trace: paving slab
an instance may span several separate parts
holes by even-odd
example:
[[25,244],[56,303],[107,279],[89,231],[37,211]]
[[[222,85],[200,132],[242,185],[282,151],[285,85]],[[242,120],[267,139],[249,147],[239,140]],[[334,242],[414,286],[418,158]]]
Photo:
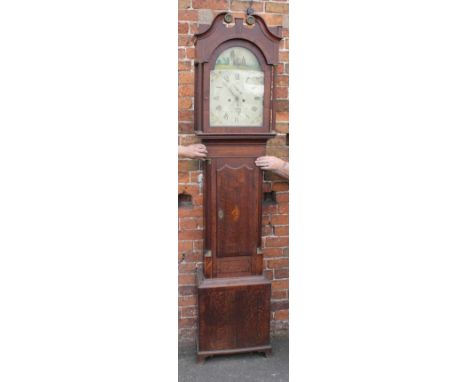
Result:
[[234,355],[218,356],[214,356],[206,359],[204,363],[197,363],[194,350],[180,350],[179,355],[178,366],[179,382],[287,382],[289,373],[289,342],[288,337],[277,337],[272,339],[272,344],[273,352],[271,356],[266,357],[262,354],[254,353],[247,353]]

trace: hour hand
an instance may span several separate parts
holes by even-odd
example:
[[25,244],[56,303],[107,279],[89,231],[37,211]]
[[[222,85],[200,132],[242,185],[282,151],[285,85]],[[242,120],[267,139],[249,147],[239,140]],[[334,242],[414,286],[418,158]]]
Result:
[[224,79],[223,82],[225,86],[235,97],[239,97],[241,94],[239,90],[234,86],[235,90],[236,88],[237,94],[236,93],[233,88],[233,87],[228,84]]

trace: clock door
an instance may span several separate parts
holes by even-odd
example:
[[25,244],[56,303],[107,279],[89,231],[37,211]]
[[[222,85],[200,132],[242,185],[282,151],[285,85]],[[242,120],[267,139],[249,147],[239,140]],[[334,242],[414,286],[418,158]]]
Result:
[[263,127],[264,97],[264,72],[260,65],[258,60],[251,50],[238,46],[229,48],[221,52],[217,59],[214,67],[210,74],[210,126],[217,127],[239,127],[243,126],[250,127]]
[[259,180],[259,171],[254,162],[254,158],[218,158],[216,168],[216,263],[215,272],[218,277],[229,276],[247,275],[252,274],[252,258],[257,252],[259,204],[258,198]]
[[214,52],[211,62],[204,66],[204,87],[207,91],[204,98],[202,119],[205,133],[237,134],[246,133],[267,133],[270,129],[271,117],[270,113],[272,74],[272,69],[266,62],[264,56],[255,45],[244,40],[231,40],[219,46]]

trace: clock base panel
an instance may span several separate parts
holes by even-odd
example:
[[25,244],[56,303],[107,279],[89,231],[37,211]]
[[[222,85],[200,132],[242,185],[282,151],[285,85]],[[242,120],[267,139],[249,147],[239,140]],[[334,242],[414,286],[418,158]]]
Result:
[[271,354],[270,333],[270,318],[271,282],[264,275],[240,277],[208,279],[204,277],[203,272],[199,269],[197,275],[198,303],[198,326],[197,359],[202,362],[208,356],[253,352],[262,352],[267,355]]

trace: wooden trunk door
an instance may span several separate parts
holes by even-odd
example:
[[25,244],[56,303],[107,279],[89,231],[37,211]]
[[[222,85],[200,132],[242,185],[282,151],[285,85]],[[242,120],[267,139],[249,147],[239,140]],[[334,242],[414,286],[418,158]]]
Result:
[[216,177],[216,253],[215,275],[219,277],[226,277],[247,275],[254,274],[252,257],[256,255],[259,233],[259,199],[260,173],[254,162],[254,158],[217,158],[215,167]]

